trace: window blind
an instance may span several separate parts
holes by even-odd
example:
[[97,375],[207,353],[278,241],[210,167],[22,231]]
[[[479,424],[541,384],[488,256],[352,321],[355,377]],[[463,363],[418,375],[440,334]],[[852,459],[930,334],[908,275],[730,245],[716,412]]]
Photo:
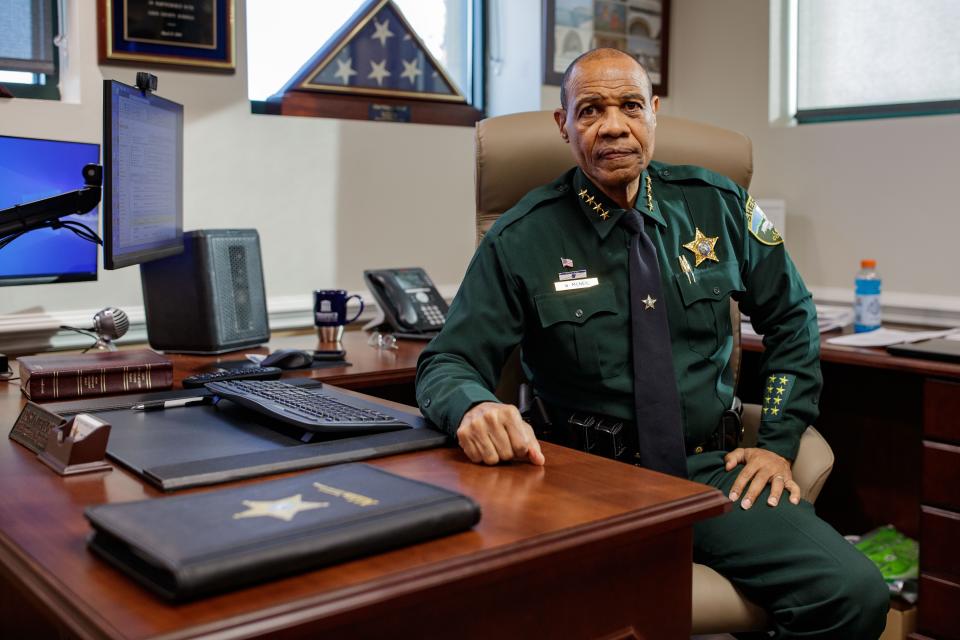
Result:
[[875,105],[900,105],[960,100],[960,47],[957,35],[960,31],[960,3],[955,0],[924,0],[918,3],[894,0],[799,0],[797,19],[797,111],[845,109]]
[[55,73],[53,34],[53,12],[50,0],[0,0],[0,69],[48,74]]

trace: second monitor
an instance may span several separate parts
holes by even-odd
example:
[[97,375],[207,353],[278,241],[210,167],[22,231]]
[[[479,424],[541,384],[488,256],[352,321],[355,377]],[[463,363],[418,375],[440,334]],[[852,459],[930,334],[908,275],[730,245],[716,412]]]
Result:
[[183,106],[140,89],[110,80],[104,80],[104,104],[103,148],[104,180],[102,204],[104,223],[104,268],[115,269],[181,253],[183,247]]

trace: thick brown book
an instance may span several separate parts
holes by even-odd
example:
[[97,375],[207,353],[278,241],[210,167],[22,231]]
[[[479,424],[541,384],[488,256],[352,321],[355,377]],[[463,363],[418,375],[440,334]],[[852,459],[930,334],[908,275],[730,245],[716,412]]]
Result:
[[140,349],[84,354],[49,354],[19,357],[18,361],[20,366],[21,388],[26,396],[34,401],[57,400],[116,394],[171,389],[173,381],[172,362],[150,349]]

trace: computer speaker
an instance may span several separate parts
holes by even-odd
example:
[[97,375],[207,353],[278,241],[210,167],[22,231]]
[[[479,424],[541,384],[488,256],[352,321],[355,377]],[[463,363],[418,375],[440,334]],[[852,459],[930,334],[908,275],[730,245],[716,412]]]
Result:
[[165,352],[213,354],[251,347],[267,342],[270,336],[258,232],[252,229],[218,229],[184,232],[184,253],[141,264],[141,276],[148,337],[151,347]]

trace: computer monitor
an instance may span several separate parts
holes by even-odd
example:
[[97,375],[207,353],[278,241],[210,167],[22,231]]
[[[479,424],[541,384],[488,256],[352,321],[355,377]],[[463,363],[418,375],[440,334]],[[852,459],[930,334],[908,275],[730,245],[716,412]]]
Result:
[[116,269],[180,253],[183,249],[183,191],[183,106],[116,81],[104,80],[103,166],[104,180],[102,203],[104,218],[104,268]]
[[[8,136],[0,136],[0,210],[32,202],[63,193],[77,190],[84,186],[83,168],[86,164],[99,162],[99,145],[95,144]],[[0,250],[0,285],[39,284],[62,282],[91,281],[97,279],[97,245],[78,236],[67,228],[54,229],[44,228],[30,231],[12,241]],[[90,213],[69,216],[62,219],[80,222],[96,232],[98,226],[98,212],[95,207]]]

